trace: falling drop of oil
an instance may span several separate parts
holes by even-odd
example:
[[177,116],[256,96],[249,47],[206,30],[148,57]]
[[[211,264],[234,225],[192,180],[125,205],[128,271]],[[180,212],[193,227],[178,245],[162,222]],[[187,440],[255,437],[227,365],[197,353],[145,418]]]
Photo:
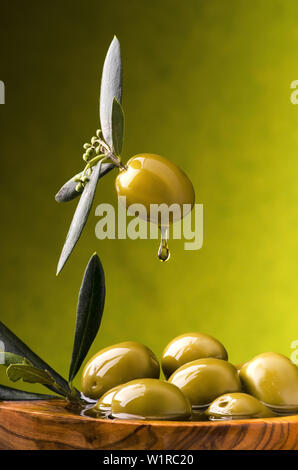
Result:
[[170,256],[170,251],[168,247],[168,242],[167,237],[168,229],[164,227],[162,227],[160,228],[161,232],[161,239],[159,248],[158,253],[158,258],[163,262],[169,260]]

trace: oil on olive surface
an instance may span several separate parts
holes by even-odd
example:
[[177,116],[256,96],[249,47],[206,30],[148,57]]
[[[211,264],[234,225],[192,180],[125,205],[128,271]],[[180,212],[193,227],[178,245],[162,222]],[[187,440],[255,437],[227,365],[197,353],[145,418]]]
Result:
[[[294,1],[190,0],[183,2],[177,0],[83,1],[2,1],[0,20],[0,78],[6,84],[6,104],[0,106],[1,208],[1,273],[0,318],[37,352],[63,374],[67,373],[72,347],[77,296],[84,269],[91,253],[98,252],[106,272],[107,298],[102,327],[89,355],[110,344],[128,340],[144,342],[160,357],[162,349],[174,336],[191,331],[201,331],[217,337],[226,347],[232,362],[242,362],[261,352],[274,350],[290,356],[290,343],[298,337],[298,215],[298,107],[290,102],[290,83],[298,77],[298,6]],[[94,207],[102,201],[116,204],[114,185],[116,172],[108,174],[99,184],[93,209],[85,231],[72,257],[59,277],[55,277],[56,265],[76,202],[58,205],[53,197],[62,184],[82,168],[82,146],[98,127],[98,100],[101,69],[107,48],[115,33],[121,42],[124,71],[123,104],[126,116],[126,130],[123,156],[125,160],[136,153],[149,152],[163,155],[182,167],[192,180],[198,201],[204,204],[204,245],[200,251],[184,251],[182,241],[170,241],[171,260],[163,265],[157,260],[157,240],[96,240]],[[0,371],[0,382],[6,383],[4,372]]]

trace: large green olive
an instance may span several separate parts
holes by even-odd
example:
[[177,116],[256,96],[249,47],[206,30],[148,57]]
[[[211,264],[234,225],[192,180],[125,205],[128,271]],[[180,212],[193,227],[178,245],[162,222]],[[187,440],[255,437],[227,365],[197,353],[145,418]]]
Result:
[[206,411],[207,416],[212,420],[225,419],[243,419],[258,418],[273,417],[273,412],[253,396],[243,393],[229,393],[220,396],[213,401]]
[[[176,204],[178,209],[170,213],[169,223],[180,219],[182,214],[186,215],[193,207],[195,200],[194,190],[191,182],[184,172],[173,163],[165,158],[158,155],[143,153],[134,156],[128,161],[124,170],[120,171],[115,183],[118,196],[122,196],[126,197],[126,203],[127,207],[133,204],[142,204],[146,210],[146,214],[140,214],[139,216],[153,222],[160,224],[160,214],[154,214],[150,209],[150,204],[166,204],[169,206]],[[185,213],[182,212],[183,205],[189,205],[188,212],[184,206]],[[163,222],[162,225],[168,225]]]
[[111,416],[115,418],[126,419],[145,419],[168,420],[185,420],[190,418],[192,412],[190,403],[178,387],[165,381],[154,379],[140,379],[131,381],[121,387],[119,391],[112,397],[111,412]]
[[298,411],[298,368],[285,356],[281,354],[272,352],[266,352],[255,357],[243,365],[240,371],[240,378],[243,384],[245,391],[274,409],[288,411]]
[[181,366],[187,363],[198,359],[210,357],[226,360],[228,359],[227,352],[222,344],[214,338],[208,335],[201,333],[187,333],[179,336],[173,339],[165,348],[162,355],[162,368],[166,378],[167,378],[176,370]]
[[108,347],[100,351],[88,361],[84,369],[82,375],[82,391],[85,396],[93,399],[97,399],[107,391],[116,386],[137,378],[142,378],[146,377],[153,378],[158,378],[160,371],[158,360],[150,349],[138,342],[123,342],[118,344]]
[[179,387],[190,400],[193,407],[201,407],[209,405],[213,400],[224,393],[241,391],[241,383],[236,368],[231,364],[224,360],[212,358],[206,358],[193,361],[184,365],[179,368],[170,376],[169,381]]

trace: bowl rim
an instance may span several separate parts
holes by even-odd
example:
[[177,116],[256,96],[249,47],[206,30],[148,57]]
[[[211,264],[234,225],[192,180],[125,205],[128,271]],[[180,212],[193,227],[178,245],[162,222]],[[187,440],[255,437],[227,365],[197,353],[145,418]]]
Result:
[[55,398],[51,400],[13,401],[0,401],[0,409],[17,413],[21,414],[38,415],[47,418],[59,417],[59,421],[71,421],[108,424],[112,426],[114,424],[120,425],[171,427],[184,427],[188,428],[195,427],[235,427],[244,425],[249,426],[264,425],[264,423],[271,424],[283,424],[288,425],[292,423],[298,425],[298,413],[289,415],[277,416],[266,418],[232,419],[222,419],[214,421],[187,421],[183,420],[179,421],[139,419],[114,419],[98,418],[81,415],[72,411],[69,407],[69,404],[63,399]]

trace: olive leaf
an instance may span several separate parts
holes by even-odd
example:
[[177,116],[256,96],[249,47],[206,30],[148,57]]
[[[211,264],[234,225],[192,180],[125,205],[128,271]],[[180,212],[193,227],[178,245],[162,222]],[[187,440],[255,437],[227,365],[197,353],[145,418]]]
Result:
[[25,401],[42,400],[57,399],[58,397],[54,395],[50,395],[35,393],[28,392],[9,387],[2,385],[0,385],[0,401]]
[[36,367],[48,371],[55,380],[55,381],[59,386],[59,390],[56,386],[48,385],[47,386],[49,389],[61,395],[61,389],[65,390],[65,395],[71,392],[67,381],[38,356],[10,330],[0,321],[0,341],[4,344],[5,350],[7,350],[11,353],[23,357],[32,364]]
[[115,97],[113,101],[112,114],[112,133],[114,152],[115,150],[116,155],[120,156],[122,151],[124,131],[124,113],[121,105],[117,100]]
[[97,254],[94,254],[90,260],[85,271],[79,295],[77,309],[75,336],[71,363],[69,373],[69,382],[72,382],[84,360],[97,334],[101,321],[103,313],[105,300],[105,279],[103,267]]
[[89,215],[95,194],[96,189],[101,167],[101,162],[99,162],[93,169],[90,179],[86,184],[86,185],[80,199],[73,217],[59,260],[56,274],[58,275],[64,266],[75,246],[80,237]]
[[[114,134],[116,141],[117,152],[122,149],[123,131],[124,125],[123,112],[120,104],[122,95],[122,68],[120,46],[118,39],[114,36],[106,56],[103,68],[101,84],[100,101],[100,118],[103,137],[108,145],[113,151],[113,132],[112,119],[113,105],[114,97],[116,100],[114,122]],[[103,176],[104,167],[101,167],[100,161],[93,169],[90,179],[86,184],[83,190],[69,229],[58,263],[56,275],[59,274],[73,250],[80,237],[89,215],[93,201],[99,176]],[[76,197],[75,182],[70,180],[62,187],[56,196],[56,201],[69,201]],[[111,167],[107,167],[107,171],[110,171]]]
[[112,110],[114,97],[121,104],[122,92],[122,66],[120,44],[116,36],[115,35],[109,47],[105,60],[103,68],[101,83],[100,100],[99,106],[100,120],[103,136],[106,142],[112,150],[114,147],[113,143],[112,122]]
[[6,372],[9,379],[13,382],[15,382],[21,379],[25,382],[32,383],[38,383],[44,385],[50,385],[54,387],[55,381],[48,371],[37,368],[29,364],[23,364],[12,364],[7,368]]
[[2,352],[4,351],[0,352],[0,365],[3,365],[7,367],[12,364],[27,364],[31,365],[30,361],[29,361],[25,358],[19,355],[13,353],[7,352]]
[[63,202],[68,202],[74,199],[80,195],[83,191],[83,188],[80,192],[76,190],[78,183],[77,181],[74,181],[74,178],[83,176],[82,175],[83,171],[73,177],[69,180],[63,185],[55,196],[55,199],[58,203]]
[[[77,181],[74,181],[74,177],[73,177],[64,184],[58,192],[55,197],[55,199],[58,203],[71,201],[77,197],[82,193],[77,191],[76,192],[77,183],[78,185]],[[103,163],[100,170],[99,179],[106,175],[106,174],[116,167],[113,163]],[[74,176],[81,176],[82,172],[77,175]]]

